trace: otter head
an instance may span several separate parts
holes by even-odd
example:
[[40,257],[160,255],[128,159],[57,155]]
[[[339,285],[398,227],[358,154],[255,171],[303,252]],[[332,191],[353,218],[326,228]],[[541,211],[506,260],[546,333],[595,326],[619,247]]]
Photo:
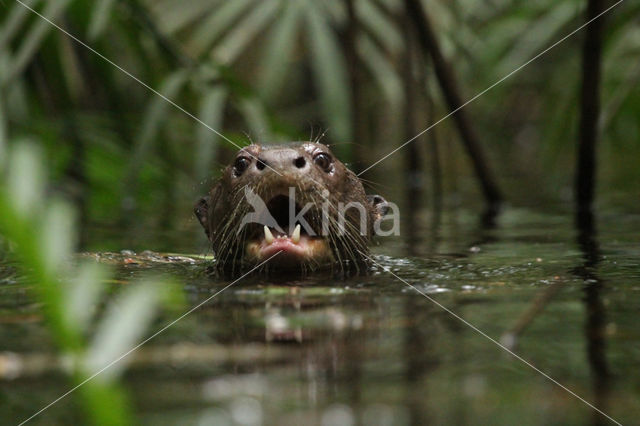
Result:
[[233,163],[224,170],[222,176],[207,196],[199,200],[194,211],[210,241],[220,270],[240,271],[252,267],[272,257],[264,266],[269,270],[312,270],[322,268],[338,268],[342,270],[357,268],[365,263],[368,252],[367,246],[374,228],[374,223],[382,218],[387,208],[387,202],[380,196],[367,196],[359,179],[321,143],[305,143],[271,146],[251,145],[239,150]]

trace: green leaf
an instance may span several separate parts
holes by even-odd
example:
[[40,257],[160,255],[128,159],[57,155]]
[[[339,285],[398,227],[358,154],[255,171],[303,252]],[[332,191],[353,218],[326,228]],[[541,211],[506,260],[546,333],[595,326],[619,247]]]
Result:
[[[202,124],[197,123],[197,144],[195,154],[195,168],[197,179],[203,179],[211,175],[212,164],[215,158],[215,146],[220,137]],[[225,104],[228,94],[226,89],[215,87],[203,96],[200,106],[199,118],[210,126],[215,129],[221,128]]]
[[404,44],[402,36],[399,31],[396,22],[381,12],[374,2],[368,0],[364,1],[355,1],[357,17],[364,27],[368,28],[383,45],[387,52],[391,53],[400,51],[404,48]]
[[98,326],[85,358],[85,364],[86,374],[93,374],[104,368],[106,369],[93,379],[103,383],[110,383],[117,378],[126,366],[126,357],[121,356],[133,349],[140,341],[145,331],[150,324],[159,301],[163,300],[168,289],[167,283],[159,281],[145,281],[125,289],[109,306]]
[[68,325],[75,327],[78,331],[85,332],[95,311],[96,306],[104,289],[104,282],[108,276],[107,270],[103,265],[96,263],[86,263],[77,267],[74,273],[75,276],[70,278],[66,288],[65,307],[64,312]]
[[69,260],[75,244],[75,213],[70,205],[59,200],[53,200],[46,210],[44,218],[40,241],[45,270],[49,274],[58,275]]
[[[80,393],[83,401],[82,407],[90,424],[104,426],[123,426],[135,424],[131,405],[127,396],[127,392],[121,387],[116,384],[111,383],[107,384],[91,380],[79,388]],[[81,376],[75,379],[79,383],[86,378]]]
[[[15,81],[7,87],[0,87],[0,93],[2,96],[5,110],[4,111],[6,123],[14,121],[18,123],[22,123],[33,118],[33,112],[31,109],[30,88],[28,82],[19,79]],[[8,49],[3,50],[0,46],[0,86],[1,86],[2,76],[9,74],[12,64],[12,59]]]
[[0,96],[0,173],[2,173],[7,153],[7,118],[5,114],[4,102],[4,98]]
[[380,88],[382,93],[392,108],[398,108],[403,99],[403,94],[402,83],[398,74],[392,65],[392,63],[368,37],[361,37],[358,41],[357,47],[359,55],[362,61],[372,74]]
[[91,15],[87,31],[89,40],[95,40],[102,35],[110,19],[115,0],[97,0],[91,12]]
[[10,154],[9,167],[7,181],[7,188],[9,197],[14,207],[21,215],[32,218],[38,213],[38,206],[40,206],[44,191],[44,176],[40,150],[34,143],[28,142],[16,143]]
[[534,20],[526,31],[522,33],[522,26],[518,30],[520,37],[511,50],[499,63],[498,73],[503,75],[511,71],[525,62],[552,44],[559,37],[557,32],[566,27],[567,23],[574,19],[578,11],[575,4],[571,2],[567,3],[560,2],[543,15]]
[[[0,50],[2,50],[22,26],[22,25],[32,13],[29,9],[16,2],[13,6],[0,27]],[[38,0],[23,0],[24,4],[32,8],[36,4]]]
[[[153,95],[145,112],[141,129],[138,135],[129,166],[126,183],[129,184],[136,179],[138,173],[145,158],[156,140],[160,127],[166,123],[166,116],[169,109],[174,107],[162,97]],[[189,77],[189,70],[181,69],[167,76],[160,87],[159,92],[165,97],[173,101],[184,86]]]
[[[173,106],[162,97],[154,95],[145,113],[141,131],[138,138],[138,142],[143,148],[156,138],[157,132],[160,126],[166,122],[166,117],[167,111]],[[160,87],[159,92],[165,97],[173,101],[185,84],[189,76],[187,70],[181,69],[169,75],[163,82]]]
[[240,101],[239,108],[243,116],[247,123],[252,134],[251,139],[257,143],[272,140],[269,122],[262,104],[255,98],[245,98]]
[[259,90],[265,99],[270,99],[279,91],[286,76],[289,65],[289,60],[293,47],[296,42],[296,36],[300,13],[300,6],[298,2],[285,1],[283,4],[284,11],[281,17],[277,19],[266,48],[262,58],[262,72],[260,76]]
[[145,4],[149,9],[158,27],[166,34],[174,34],[195,23],[199,22],[201,18],[216,9],[220,7],[221,1],[226,2],[225,0],[204,0],[200,1],[158,1]]
[[225,2],[218,8],[212,11],[207,18],[203,20],[199,26],[195,31],[194,35],[188,44],[190,50],[194,52],[196,56],[201,56],[207,53],[214,41],[217,39],[234,24],[241,15],[254,0],[234,0]]
[[307,0],[306,15],[309,27],[309,33],[314,71],[314,75],[318,86],[317,90],[334,139],[345,141],[350,140],[352,135],[350,98],[351,94],[348,82],[345,62],[335,36],[322,11],[311,2]]
[[[58,266],[64,262],[65,243],[61,244],[62,250],[51,250],[50,246],[61,243],[55,241],[57,235],[50,231],[69,216],[57,208],[54,212],[50,207],[42,208],[40,199],[43,195],[41,190],[28,190],[26,194],[38,194],[37,201],[25,203],[30,206],[24,211],[23,191],[15,192],[16,184],[11,182],[15,180],[16,169],[30,177],[40,174],[42,165],[37,159],[38,155],[30,152],[36,148],[31,143],[19,143],[14,145],[10,159],[11,168],[7,182],[0,181],[0,230],[2,235],[15,244],[14,256],[19,260],[24,273],[35,288],[42,304],[47,323],[54,336],[54,340],[59,347],[72,352],[81,349],[81,339],[75,329],[70,328],[65,320],[62,289],[59,283]],[[68,242],[71,238],[71,231],[62,235]],[[18,183],[24,186],[24,180],[19,179]],[[24,170],[25,164],[32,168]],[[45,220],[35,222],[43,216]],[[23,157],[30,161],[19,160]]]
[[379,5],[383,5],[384,8],[388,10],[393,14],[397,14],[401,13],[404,9],[404,7],[403,0],[375,0],[374,2]]
[[[46,35],[51,31],[58,31],[49,22],[39,17],[34,22],[31,29],[23,39],[14,58],[11,70],[2,80],[2,85],[5,86],[13,80],[16,76],[20,74],[29,63],[39,48]],[[71,0],[51,0],[47,2],[42,14],[46,18],[54,22],[64,11]]]
[[240,22],[236,24],[215,48],[213,54],[216,61],[226,65],[233,63],[248,45],[268,23],[278,10],[278,2],[275,0],[262,0],[246,17]]

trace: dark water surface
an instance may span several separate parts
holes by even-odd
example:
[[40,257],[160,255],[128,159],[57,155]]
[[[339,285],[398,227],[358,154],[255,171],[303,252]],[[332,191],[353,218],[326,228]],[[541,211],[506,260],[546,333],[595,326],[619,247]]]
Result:
[[[435,232],[416,229],[412,251],[401,238],[386,240],[374,249],[376,261],[393,271],[399,279],[377,266],[371,274],[340,281],[319,277],[287,281],[254,276],[241,280],[136,352],[124,380],[141,424],[266,424],[387,425],[436,424],[613,424],[605,417],[416,291],[423,292],[491,337],[511,346],[517,354],[622,424],[638,423],[640,408],[640,215],[600,214],[596,232],[585,236],[575,230],[571,215],[541,215],[528,210],[506,210],[495,229],[479,228],[476,216],[445,214]],[[4,351],[0,368],[0,415],[3,424],[18,423],[70,388],[70,382],[54,367],[52,343],[27,287],[11,277],[9,264],[0,267],[0,351]],[[230,283],[207,276],[208,260],[192,255],[85,253],[118,268],[118,278],[110,283],[114,292],[147,270],[166,275],[181,283],[191,307]],[[67,423],[77,417],[77,402],[69,396],[32,421],[36,424]],[[8,358],[33,366],[12,374],[6,366]],[[153,332],[178,315],[166,313],[154,323]]]

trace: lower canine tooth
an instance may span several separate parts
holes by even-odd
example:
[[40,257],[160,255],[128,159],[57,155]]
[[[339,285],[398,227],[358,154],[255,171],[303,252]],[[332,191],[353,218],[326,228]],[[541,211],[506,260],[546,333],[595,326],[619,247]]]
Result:
[[274,237],[273,235],[269,229],[265,224],[264,228],[265,240],[268,243],[266,244],[270,244],[274,241]]
[[301,229],[300,224],[297,224],[292,234],[291,238],[294,243],[298,243],[300,240],[300,231]]

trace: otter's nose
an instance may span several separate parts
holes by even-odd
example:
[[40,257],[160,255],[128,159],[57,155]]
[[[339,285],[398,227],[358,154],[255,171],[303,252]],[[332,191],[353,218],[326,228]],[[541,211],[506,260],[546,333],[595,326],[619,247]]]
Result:
[[266,150],[261,153],[256,164],[256,168],[260,171],[267,169],[267,166],[279,172],[288,172],[305,171],[308,167],[308,161],[299,151],[292,149],[269,149],[271,150]]

